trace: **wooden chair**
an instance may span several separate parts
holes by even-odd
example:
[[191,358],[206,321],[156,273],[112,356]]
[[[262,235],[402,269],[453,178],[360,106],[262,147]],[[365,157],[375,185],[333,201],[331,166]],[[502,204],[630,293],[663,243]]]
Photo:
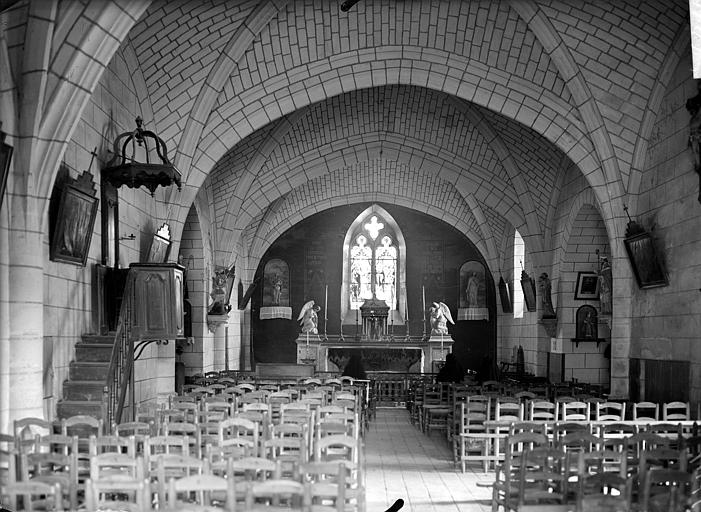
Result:
[[220,449],[226,452],[228,446],[241,446],[241,441],[245,441],[245,444],[250,447],[250,453],[257,455],[260,453],[260,427],[258,423],[249,419],[238,417],[233,417],[220,422],[218,426],[218,445]]
[[75,415],[61,420],[61,434],[68,436],[78,436],[81,448],[84,446],[87,447],[87,442],[90,436],[101,436],[105,434],[103,420],[87,415]]
[[460,463],[462,472],[465,472],[467,462],[474,461],[481,461],[485,472],[487,471],[492,456],[489,452],[491,445],[491,434],[487,432],[484,422],[490,418],[491,403],[489,397],[481,395],[469,396],[467,402],[460,404],[460,420],[454,441],[454,450],[457,450],[457,459]]
[[560,415],[559,419],[562,421],[590,421],[590,404],[578,401],[573,401],[571,402],[560,402]]
[[282,478],[292,478],[297,471],[299,465],[305,463],[310,459],[305,437],[280,437],[265,440],[262,447],[261,456],[280,463]]
[[151,512],[149,486],[147,480],[132,480],[120,478],[106,478],[97,480],[89,479],[86,484],[85,511],[90,512],[95,512],[107,510],[114,510],[134,512]]
[[689,402],[674,402],[664,403],[662,406],[662,421],[689,420],[690,418],[690,411]]
[[520,468],[522,460],[521,453],[526,450],[531,450],[537,447],[548,445],[548,438],[543,434],[527,432],[510,436],[506,439],[504,460],[496,466],[495,480],[492,486],[492,511],[496,512],[501,505],[506,512],[518,503],[518,497],[520,478]]
[[544,400],[533,399],[529,404],[529,412],[526,418],[530,421],[556,421],[557,409],[555,403]]
[[641,512],[659,511],[674,512],[685,510],[690,503],[696,480],[693,475],[684,470],[672,469],[652,469],[645,475],[639,508]]
[[529,450],[524,450],[521,454],[518,489],[515,498],[512,497],[509,507],[520,512],[532,511],[557,511],[566,512],[568,508],[567,501],[569,472],[562,470],[565,465],[565,453],[556,448],[542,446]]
[[62,491],[60,485],[55,483],[53,484],[37,481],[18,481],[16,482],[9,482],[0,486],[0,503],[7,506],[9,510],[23,510],[28,512],[32,512],[36,510],[60,512],[64,509],[61,503],[62,497]]
[[94,481],[110,479],[114,477],[128,480],[141,481],[144,479],[144,465],[142,457],[135,457],[131,455],[122,453],[101,453],[103,454],[93,455],[90,460],[90,479]]
[[40,418],[30,417],[15,420],[13,431],[16,438],[16,446],[19,451],[26,451],[25,447],[31,450],[37,435],[43,436],[55,433],[53,425],[49,422]]
[[132,437],[121,437],[114,435],[110,435],[106,436],[92,436],[89,438],[88,449],[90,456],[105,453],[119,453],[128,454],[132,456],[136,456],[136,440]]
[[152,492],[154,487],[158,497],[158,504],[162,506],[166,505],[168,482],[172,479],[177,479],[195,475],[200,475],[210,472],[206,458],[205,460],[185,455],[171,454],[160,454],[155,459],[155,468],[151,471],[150,478],[152,485]]
[[[229,479],[213,475],[202,474],[169,480],[168,505],[168,510],[208,510],[216,504],[220,507],[230,510],[236,510],[236,496],[234,479]],[[224,502],[220,501],[223,496]]]
[[259,481],[263,481],[271,479],[280,479],[282,470],[280,461],[272,460],[260,457],[245,457],[235,461],[231,468],[230,473],[226,476],[233,478],[237,481],[244,481],[248,482]]
[[626,403],[619,402],[598,402],[594,404],[595,406],[595,421],[603,421],[620,422],[625,420]]
[[615,473],[603,472],[587,475],[581,475],[578,480],[578,486],[575,511],[580,512],[627,512],[631,510],[632,502],[632,491],[631,480]]
[[59,453],[30,453],[21,455],[20,472],[20,481],[37,481],[49,484],[58,484],[63,494],[62,502],[67,509],[74,510],[78,508],[78,483],[77,450],[69,454]]
[[191,456],[201,457],[201,441],[199,437],[199,430],[196,423],[186,422],[165,422],[162,427],[163,435],[168,436],[186,436],[190,442],[189,451]]
[[657,421],[659,420],[659,404],[650,402],[643,401],[634,403],[632,409],[633,420],[638,421],[640,420]]
[[305,499],[308,494],[302,483],[284,479],[275,479],[262,482],[256,482],[249,485],[246,495],[245,510],[250,511],[264,510],[269,511],[279,508],[288,511],[306,512],[307,508]]

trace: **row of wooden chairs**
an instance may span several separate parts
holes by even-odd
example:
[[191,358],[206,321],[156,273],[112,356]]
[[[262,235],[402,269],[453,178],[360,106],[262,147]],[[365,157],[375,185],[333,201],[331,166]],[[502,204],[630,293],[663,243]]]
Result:
[[[310,464],[340,462],[344,468],[347,491],[352,491],[357,510],[362,510],[361,462],[362,454],[358,440],[345,435],[329,435],[321,440],[313,459],[309,460],[304,451],[287,451],[288,443],[275,444],[268,454],[271,458],[253,457],[235,458],[227,455],[214,457],[200,458],[174,453],[153,455],[146,464],[142,455],[128,453],[101,453],[88,457],[89,471],[81,481],[76,453],[33,453],[21,455],[20,472],[15,466],[17,459],[12,458],[8,483],[3,489],[12,493],[12,485],[32,481],[55,484],[64,489],[60,501],[53,504],[58,508],[77,510],[79,492],[85,492],[86,498],[85,503],[90,511],[90,482],[100,484],[114,479],[129,480],[133,484],[146,478],[153,483],[149,488],[156,504],[166,504],[165,486],[167,480],[175,474],[187,473],[210,474],[229,477],[232,481],[239,477],[253,476],[264,479],[301,481]],[[131,488],[133,498],[139,494],[136,488]],[[116,492],[115,488],[108,485],[110,492]]]
[[[359,505],[363,497],[356,488],[349,485],[346,468],[343,463],[309,463],[300,467],[301,481],[277,478],[250,481],[198,471],[186,476],[176,477],[156,481],[157,493],[153,491],[154,483],[151,479],[121,478],[117,476],[86,480],[85,501],[79,506],[88,512],[108,509],[142,511],[161,510],[173,511],[214,509],[221,508],[228,510],[279,510],[280,505],[285,505],[285,510],[312,512],[319,510],[343,512],[350,506],[356,509],[363,509]],[[0,495],[12,510],[78,510],[72,505],[64,502],[60,483],[37,480],[10,483],[0,487]]]
[[641,431],[663,435],[673,438],[695,434],[697,427],[688,421],[666,422],[623,421],[609,420],[595,421],[580,419],[556,420],[551,416],[524,421],[521,415],[516,414],[512,415],[502,410],[498,402],[496,407],[498,411],[493,417],[490,413],[490,400],[482,396],[474,396],[459,404],[457,416],[458,420],[454,427],[452,443],[455,462],[460,464],[464,472],[467,461],[481,461],[485,472],[491,464],[500,458],[499,447],[500,440],[512,433],[514,428],[541,431],[548,434],[551,438],[557,438],[568,429],[586,429],[591,433],[607,438],[622,438],[631,436]]
[[660,439],[660,446],[641,449],[635,464],[629,464],[628,452],[619,450],[616,444],[597,449],[569,449],[564,445],[553,445],[543,433],[523,432],[507,438],[505,459],[497,468],[493,487],[492,510],[496,512],[500,506],[505,510],[572,510],[583,511],[630,510],[634,503],[639,510],[647,511],[652,501],[663,502],[667,507],[658,510],[681,510],[692,505],[698,497],[699,468],[689,469],[684,449],[673,450]]

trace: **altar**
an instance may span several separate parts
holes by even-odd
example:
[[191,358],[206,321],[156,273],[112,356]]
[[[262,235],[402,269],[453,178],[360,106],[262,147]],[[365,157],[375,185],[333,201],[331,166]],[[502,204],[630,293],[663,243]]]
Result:
[[300,335],[297,339],[297,364],[314,364],[316,371],[341,372],[353,353],[359,353],[366,371],[384,371],[402,373],[434,373],[438,371],[438,364],[443,362],[450,351],[454,342],[450,336],[433,336],[429,338],[416,337],[387,340],[362,339],[357,341],[353,338],[342,338],[338,336],[328,336],[327,340],[315,335]]

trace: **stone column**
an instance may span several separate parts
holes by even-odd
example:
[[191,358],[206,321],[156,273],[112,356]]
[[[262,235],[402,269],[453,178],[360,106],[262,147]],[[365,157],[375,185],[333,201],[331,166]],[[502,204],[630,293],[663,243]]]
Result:
[[43,417],[43,342],[44,324],[43,315],[44,275],[43,262],[44,258],[43,233],[40,228],[41,201],[31,197],[14,197],[12,203],[12,226],[9,230],[9,277],[8,317],[9,333],[9,366],[7,372],[9,383],[9,422],[22,417]]

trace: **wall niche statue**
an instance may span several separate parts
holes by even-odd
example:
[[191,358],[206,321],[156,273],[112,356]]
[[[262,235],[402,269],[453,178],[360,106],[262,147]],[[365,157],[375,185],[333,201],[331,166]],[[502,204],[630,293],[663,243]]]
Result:
[[489,320],[489,310],[487,306],[487,275],[485,266],[480,261],[467,261],[460,267],[459,276],[459,297],[458,320]]
[[235,274],[234,266],[230,268],[222,267],[217,267],[212,278],[212,290],[209,294],[213,301],[208,310],[208,315],[212,315],[216,316],[223,315],[227,315],[232,306],[228,303]]

